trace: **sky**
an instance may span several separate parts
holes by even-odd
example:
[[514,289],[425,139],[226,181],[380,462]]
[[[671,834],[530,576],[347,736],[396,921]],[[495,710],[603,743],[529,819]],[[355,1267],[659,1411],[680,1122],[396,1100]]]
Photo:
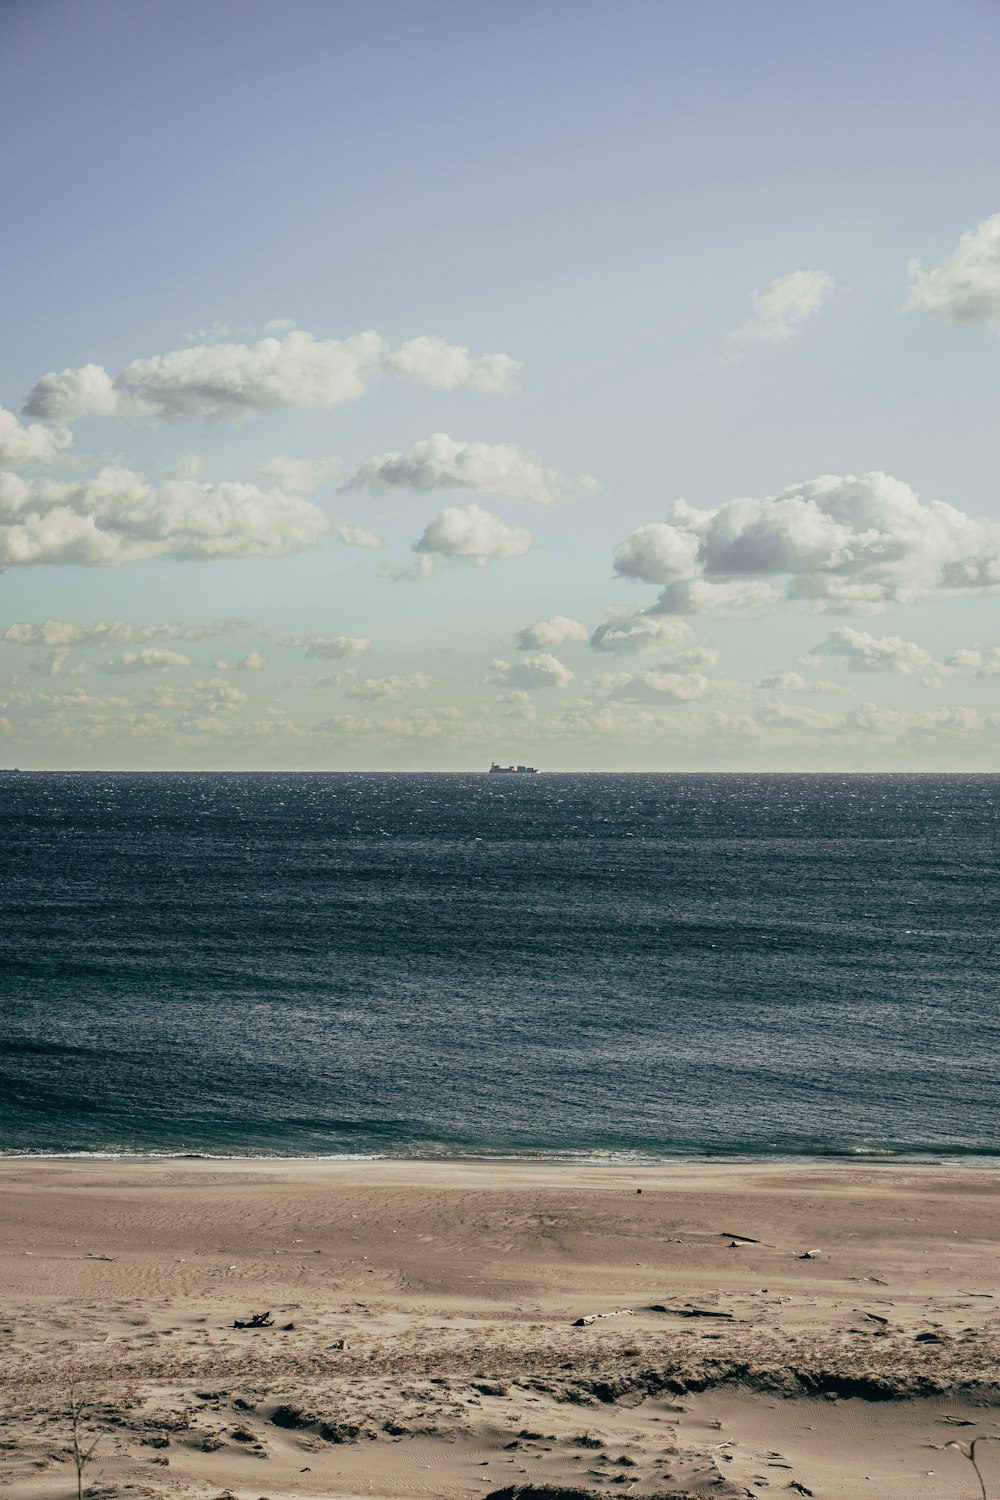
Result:
[[7,0],[0,12],[0,115],[5,143],[6,320],[0,362],[0,765],[44,769],[485,769],[494,758],[558,770],[1000,770],[1000,89],[1000,5],[994,0],[850,0],[824,7],[774,0],[280,0]]

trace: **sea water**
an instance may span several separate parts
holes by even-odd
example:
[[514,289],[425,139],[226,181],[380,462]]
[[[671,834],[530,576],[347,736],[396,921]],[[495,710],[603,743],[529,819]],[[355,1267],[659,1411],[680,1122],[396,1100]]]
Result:
[[529,1155],[635,1159],[888,1155],[982,1161],[1000,1153],[998,777],[948,775],[20,774],[0,777],[0,1150],[13,1153],[383,1154],[405,1156]]

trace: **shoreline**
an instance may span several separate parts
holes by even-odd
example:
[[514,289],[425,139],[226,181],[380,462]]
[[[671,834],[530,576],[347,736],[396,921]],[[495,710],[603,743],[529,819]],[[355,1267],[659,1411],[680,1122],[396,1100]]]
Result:
[[[64,1451],[67,1382],[71,1374],[93,1399],[92,1431],[104,1433],[90,1483],[157,1499],[233,1496],[470,1500],[541,1481],[579,1496],[748,1496],[799,1484],[820,1499],[931,1500],[965,1494],[967,1464],[946,1442],[1000,1434],[1000,1275],[996,1255],[999,1172],[866,1162],[641,1164],[397,1159],[186,1159],[161,1160],[0,1159],[0,1362],[10,1412],[0,1475],[25,1500],[67,1500],[72,1485]],[[981,1450],[989,1482],[1000,1481],[1000,1441]],[[273,1323],[254,1332],[232,1326],[267,1308]]]
[[829,1166],[833,1168],[867,1167],[1000,1170],[1000,1146],[994,1150],[959,1148],[958,1152],[851,1148],[841,1151],[703,1154],[655,1155],[637,1152],[572,1150],[556,1151],[430,1153],[375,1151],[313,1153],[213,1152],[208,1150],[126,1149],[35,1150],[28,1148],[0,1148],[0,1166],[49,1162],[81,1162],[146,1165],[205,1161],[235,1165],[258,1162],[275,1164],[381,1162],[425,1164],[446,1169],[449,1165],[537,1165],[541,1167],[680,1170],[730,1166],[748,1168]]

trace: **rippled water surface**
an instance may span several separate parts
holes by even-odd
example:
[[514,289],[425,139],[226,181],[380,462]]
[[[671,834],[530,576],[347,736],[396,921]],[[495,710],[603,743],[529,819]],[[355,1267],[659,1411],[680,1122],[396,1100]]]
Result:
[[380,774],[0,775],[0,1149],[23,1151],[191,1151],[233,1153],[636,1153],[647,1156],[892,1152],[988,1156],[998,1149],[998,815],[1000,778],[986,776],[400,775]]

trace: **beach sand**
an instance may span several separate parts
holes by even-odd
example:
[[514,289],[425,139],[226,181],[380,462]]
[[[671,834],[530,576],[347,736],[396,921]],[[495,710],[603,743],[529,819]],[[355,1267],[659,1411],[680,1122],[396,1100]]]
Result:
[[[76,1161],[0,1163],[0,1367],[3,1383],[0,1483],[25,1500],[58,1500],[75,1493],[68,1414],[70,1382],[89,1403],[86,1431],[103,1434],[84,1478],[93,1496],[435,1497],[466,1500],[556,1486],[586,1495],[803,1495],[911,1500],[979,1495],[973,1466],[948,1442],[1000,1434],[1000,1287],[996,1171],[860,1165],[692,1165],[661,1167],[373,1162]],[[1000,1441],[977,1449],[990,1496],[1000,1497]],[[268,1310],[273,1327],[240,1331],[233,1320]]]

